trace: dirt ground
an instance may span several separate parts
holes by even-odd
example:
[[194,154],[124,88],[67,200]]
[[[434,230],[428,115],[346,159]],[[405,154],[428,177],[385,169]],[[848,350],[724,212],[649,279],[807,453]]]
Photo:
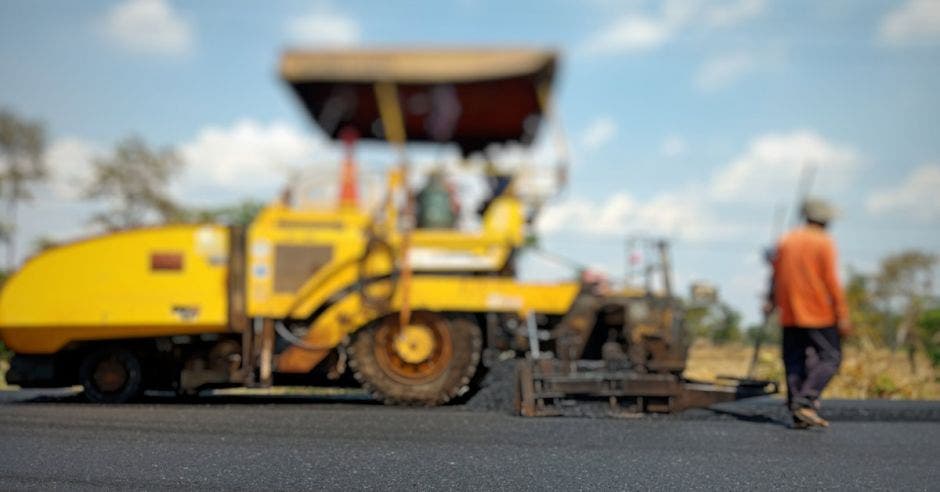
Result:
[[[858,399],[874,398],[897,399],[940,399],[940,375],[923,354],[914,354],[913,369],[908,353],[899,351],[895,353],[886,348],[866,348],[848,343],[844,348],[843,361],[840,371],[822,396],[829,398],[841,398]],[[715,345],[700,339],[691,348],[686,373],[686,377],[708,380],[720,375],[744,377],[752,356],[752,347],[744,344]],[[763,348],[760,353],[756,377],[785,382],[779,346],[771,345]]]

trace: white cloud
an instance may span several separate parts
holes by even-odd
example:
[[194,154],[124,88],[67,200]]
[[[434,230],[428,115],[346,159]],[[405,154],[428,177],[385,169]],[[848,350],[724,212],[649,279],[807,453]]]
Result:
[[193,32],[190,22],[179,14],[166,0],[127,0],[116,5],[107,12],[102,25],[106,35],[121,48],[134,52],[161,55],[180,55],[189,52],[193,42]]
[[[537,224],[540,231],[547,234],[567,231],[603,235],[622,235],[630,233],[654,234],[692,241],[723,240],[744,236],[754,225],[720,216],[729,204],[740,205],[766,204],[769,197],[789,197],[805,165],[814,166],[816,188],[835,192],[850,180],[859,163],[859,158],[854,150],[830,142],[812,131],[804,130],[789,133],[760,135],[752,140],[742,154],[718,169],[709,181],[703,184],[688,183],[681,189],[661,192],[642,202],[628,193],[620,192],[599,200],[574,197],[544,208]],[[684,142],[678,137],[666,138],[663,144],[664,155],[684,151]]]
[[878,36],[881,41],[890,44],[905,44],[940,40],[940,1],[934,0],[909,0],[904,4],[889,13],[881,20]]
[[618,17],[587,38],[581,47],[585,52],[594,55],[629,54],[647,51],[663,46],[685,29],[700,27],[708,29],[732,27],[763,13],[766,4],[765,0],[670,0],[663,3],[659,12],[653,13],[631,11]]
[[580,141],[584,148],[590,151],[596,150],[602,147],[615,137],[618,130],[618,126],[614,119],[608,116],[603,116],[595,119],[589,124],[581,134]]
[[545,207],[538,218],[537,226],[540,231],[547,233],[567,231],[587,232],[605,234],[621,234],[625,232],[627,217],[635,213],[638,206],[634,199],[627,193],[617,193],[604,201],[598,202],[575,198]]
[[794,189],[804,166],[811,166],[815,171],[815,188],[825,190],[824,195],[841,189],[852,177],[860,161],[856,150],[830,142],[813,131],[802,130],[788,133],[762,135],[752,140],[744,153],[716,172],[711,179],[709,193],[711,199],[722,202],[765,202],[768,197],[779,196],[782,190]]
[[584,43],[584,50],[593,54],[606,54],[629,53],[644,51],[661,46],[672,37],[675,27],[666,19],[661,19],[631,15],[620,19],[596,33]]
[[937,199],[937,194],[940,189],[940,163],[932,163],[915,168],[904,180],[896,186],[883,189],[872,193],[867,201],[867,210],[877,215],[893,215],[910,217],[919,221],[928,222],[940,219],[940,199]]
[[708,60],[700,67],[695,80],[697,87],[708,92],[725,88],[748,73],[755,69],[757,64],[753,55],[745,52],[737,52],[714,57]]
[[[228,126],[212,126],[202,129],[193,138],[175,147],[186,165],[181,176],[174,179],[170,186],[172,195],[184,205],[205,207],[230,204],[249,197],[264,201],[275,198],[291,176],[302,169],[335,184],[334,177],[338,160],[337,151],[315,136],[280,122],[265,124],[244,118]],[[46,154],[50,175],[49,181],[35,188],[35,200],[23,204],[17,240],[20,257],[32,250],[34,238],[46,236],[67,239],[99,232],[90,222],[91,216],[101,207],[101,202],[82,199],[82,192],[92,176],[94,159],[109,152],[107,145],[74,137],[64,137],[52,140]]]
[[180,183],[174,187],[174,194],[185,201],[196,197],[203,204],[215,204],[231,202],[249,196],[264,200],[271,199],[284,184],[290,172],[304,166],[313,166],[317,150],[327,151],[315,137],[288,124],[277,122],[266,125],[249,119],[243,119],[227,127],[212,126],[203,129],[190,141],[184,143],[179,147],[180,153],[186,164],[186,170]]
[[[200,130],[190,139],[175,147],[185,164],[182,174],[173,180],[171,187],[173,195],[182,202],[213,205],[230,203],[249,196],[263,200],[274,198],[292,173],[327,163],[335,169],[337,151],[312,134],[300,130],[284,122],[262,123],[249,119],[243,119],[226,126],[209,126]],[[47,189],[55,200],[78,200],[92,173],[92,160],[105,152],[104,147],[98,143],[72,137],[58,138],[50,144],[47,155],[51,176]]]
[[46,160],[50,169],[51,178],[49,183],[52,192],[56,198],[65,200],[80,199],[84,188],[88,185],[92,172],[92,162],[95,157],[100,154],[100,148],[95,144],[79,138],[69,137],[53,140],[47,151]]
[[664,139],[661,145],[661,151],[662,155],[668,158],[675,158],[685,153],[687,146],[685,140],[678,136],[674,135],[670,135]]
[[328,46],[346,46],[358,44],[361,39],[361,27],[356,19],[347,15],[321,6],[311,13],[289,20],[286,26],[287,34],[292,41],[309,45]]
[[693,192],[671,193],[662,193],[642,203],[629,194],[621,192],[599,201],[594,201],[574,198],[546,207],[538,218],[537,227],[541,233],[574,232],[602,235],[624,235],[630,233],[638,233],[665,236],[696,241],[714,238],[726,238],[733,232],[731,227],[719,222],[701,200],[701,194]]
[[[61,137],[54,140],[49,143],[45,153],[45,161],[48,173],[45,181],[34,185],[32,190],[37,200],[62,200],[66,201],[79,199],[91,175],[92,161],[99,153],[99,149],[96,144],[76,137]],[[3,159],[0,155],[0,167],[3,167]]]

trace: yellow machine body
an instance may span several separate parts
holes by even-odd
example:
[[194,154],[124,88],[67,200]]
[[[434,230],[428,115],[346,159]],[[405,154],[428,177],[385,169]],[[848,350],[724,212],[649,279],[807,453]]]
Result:
[[253,317],[284,318],[297,301],[298,295],[313,296],[324,299],[355,280],[355,276],[336,278],[342,266],[353,266],[363,253],[365,245],[365,228],[369,218],[357,209],[333,210],[296,210],[279,203],[274,203],[262,210],[249,229],[246,253],[247,260],[247,313]]
[[[536,317],[555,322],[568,315],[582,290],[581,282],[527,283],[514,278],[514,254],[525,246],[527,223],[538,209],[516,186],[515,175],[489,165],[490,191],[477,230],[416,228],[416,200],[406,159],[388,173],[382,201],[359,201],[350,142],[339,187],[327,185],[318,191],[338,196],[311,203],[299,179],[292,180],[282,198],[264,207],[246,230],[218,225],[172,225],[117,232],[47,250],[35,256],[7,282],[0,294],[0,337],[17,354],[6,379],[34,385],[81,382],[92,401],[126,401],[148,384],[184,392],[214,385],[275,385],[274,373],[308,374],[318,367],[332,366],[331,378],[345,370],[346,342],[376,343],[395,348],[369,360],[360,349],[358,363],[396,364],[370,376],[365,369],[352,375],[368,386],[391,373],[408,381],[388,396],[422,404],[443,404],[465,390],[482,357],[484,325],[494,325],[489,334],[519,341],[500,321],[526,319],[530,329],[536,329]],[[465,154],[495,143],[531,143],[546,105],[554,70],[554,52],[456,52],[451,55],[377,53],[380,59],[395,60],[392,78],[357,72],[358,61],[341,73],[321,73],[333,57],[287,54],[284,75],[319,124],[320,105],[342,103],[343,128],[365,139],[384,139],[403,150],[406,141],[451,141]],[[444,86],[466,106],[448,139],[419,115],[403,113],[400,98],[416,100],[438,92]],[[158,382],[140,380],[140,371],[129,370],[138,356],[147,360],[150,377],[161,376]],[[99,386],[101,375],[123,377],[118,392]],[[503,59],[500,69],[482,78],[472,73]],[[361,104],[333,98],[333,93],[352,94]],[[372,60],[372,55],[344,54],[339,59]],[[446,70],[427,72],[431,63],[446,63]],[[373,133],[375,119],[381,117],[383,132]],[[519,349],[494,342],[493,350]],[[394,318],[402,327],[383,331]],[[376,333],[386,333],[394,340],[388,345]],[[323,129],[338,138],[339,127]],[[312,63],[315,71],[295,70]],[[125,365],[115,374],[115,360]]]
[[96,237],[52,248],[33,257],[5,283],[0,298],[0,335],[8,347],[17,353],[40,354],[54,353],[73,341],[132,338],[223,332],[228,331],[227,263],[230,237],[226,227],[211,225],[174,225],[161,227],[134,229]]
[[[34,257],[5,284],[0,299],[0,337],[17,353],[52,354],[73,342],[231,332],[228,307],[231,295],[245,295],[247,317],[310,320],[309,343],[324,350],[287,349],[277,367],[288,372],[308,372],[328,351],[338,345],[345,336],[378,317],[401,308],[403,292],[387,279],[399,262],[400,233],[396,229],[384,236],[388,251],[368,252],[370,216],[357,208],[295,209],[276,202],[266,207],[249,228],[245,249],[245,293],[229,292],[229,228],[213,225],[177,225],[121,231],[53,248]],[[500,312],[562,314],[568,310],[580,286],[575,282],[555,284],[525,284],[510,277],[491,275],[504,268],[513,249],[522,245],[522,204],[510,197],[501,197],[487,210],[481,231],[417,230],[412,233],[411,260],[415,276],[409,288],[409,308],[443,312]],[[386,277],[366,288],[386,292],[388,302],[378,310],[361,296],[362,283]]]
[[[538,284],[520,283],[511,278],[444,276],[416,276],[409,292],[411,309],[415,311],[481,313],[521,313],[534,312],[545,314],[561,315],[569,310],[581,287],[576,283]],[[340,344],[345,336],[368,323],[388,314],[398,312],[402,306],[402,291],[395,291],[389,303],[379,307],[369,305],[359,293],[351,293],[331,305],[312,323],[304,341],[307,346],[292,346],[280,355],[277,366],[280,372],[295,373],[307,373],[327,355],[330,350]]]
[[[401,309],[403,302],[402,286],[386,278],[399,266],[402,234],[395,226],[395,214],[390,205],[384,212],[386,230],[381,236],[385,250],[370,250],[370,216],[360,209],[348,207],[313,210],[295,209],[276,203],[264,209],[249,229],[247,243],[247,312],[249,316],[279,319],[311,320],[305,340],[307,348],[292,346],[279,356],[276,368],[281,372],[304,373],[309,371],[348,335],[378,318]],[[549,284],[527,284],[497,273],[505,268],[513,250],[523,244],[523,205],[510,195],[495,199],[483,217],[481,230],[470,232],[448,229],[418,229],[411,232],[410,264],[415,276],[407,288],[409,309],[439,312],[487,313],[491,312],[562,314],[568,311],[581,286],[576,282]],[[377,306],[362,294],[377,290],[385,302]],[[398,184],[392,172],[390,190]]]
[[[311,209],[294,209],[275,202],[263,210],[249,228],[247,248],[247,313],[253,317],[284,318],[306,318],[325,301],[360,281],[360,276],[375,276],[388,275],[399,260],[397,252],[401,245],[402,235],[394,226],[395,218],[390,206],[386,211],[387,223],[381,238],[388,249],[382,259],[377,253],[365,258],[370,237],[370,216],[359,208]],[[417,273],[433,273],[438,272],[495,273],[504,268],[512,251],[522,245],[524,221],[521,202],[511,197],[500,197],[494,201],[483,218],[481,231],[468,232],[451,229],[419,229],[411,232],[410,267]],[[363,271],[362,261],[383,263],[369,265]],[[484,311],[486,306],[480,305],[478,311]]]

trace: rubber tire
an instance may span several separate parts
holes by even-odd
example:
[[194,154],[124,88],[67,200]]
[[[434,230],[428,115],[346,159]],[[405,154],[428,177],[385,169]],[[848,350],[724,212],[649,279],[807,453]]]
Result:
[[[129,402],[140,396],[143,390],[143,374],[141,365],[138,357],[128,350],[116,348],[104,348],[88,354],[82,361],[79,370],[79,380],[84,389],[83,396],[91,403],[118,404]],[[93,376],[96,366],[101,360],[112,356],[119,360],[127,373],[127,381],[119,392],[104,392],[97,388],[94,382]]]
[[[446,319],[452,343],[453,354],[449,365],[439,376],[430,381],[417,384],[407,384],[395,379],[385,372],[375,359],[375,339],[379,323],[374,323],[356,332],[348,350],[350,367],[357,381],[376,399],[390,405],[429,406],[436,406],[445,404],[469,391],[469,386],[480,365],[482,346],[482,333],[480,327],[469,319],[462,317],[451,317]],[[395,313],[389,316],[399,316]]]

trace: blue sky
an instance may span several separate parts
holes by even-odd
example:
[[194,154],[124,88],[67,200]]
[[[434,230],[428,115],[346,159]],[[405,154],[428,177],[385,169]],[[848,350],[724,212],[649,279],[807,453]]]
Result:
[[79,202],[76,192],[92,158],[129,133],[179,149],[190,167],[173,189],[181,199],[202,203],[273,197],[289,168],[322,161],[336,154],[311,125],[275,72],[278,56],[284,47],[415,45],[526,45],[555,47],[563,56],[555,101],[574,156],[569,189],[545,210],[540,225],[547,248],[618,275],[623,271],[623,237],[636,232],[673,238],[678,284],[707,278],[750,320],[756,319],[759,293],[766,274],[757,254],[768,243],[775,204],[791,204],[800,167],[807,163],[818,169],[813,193],[833,199],[845,213],[833,229],[845,265],[868,271],[884,255],[910,246],[940,252],[940,95],[940,2],[932,0],[858,1],[687,0],[683,1],[544,1],[274,2],[136,0],[67,2],[13,0],[0,3],[0,105],[47,123],[52,141],[49,158],[56,178],[22,214],[21,252],[39,235],[65,237],[87,233],[86,217],[103,204]]

